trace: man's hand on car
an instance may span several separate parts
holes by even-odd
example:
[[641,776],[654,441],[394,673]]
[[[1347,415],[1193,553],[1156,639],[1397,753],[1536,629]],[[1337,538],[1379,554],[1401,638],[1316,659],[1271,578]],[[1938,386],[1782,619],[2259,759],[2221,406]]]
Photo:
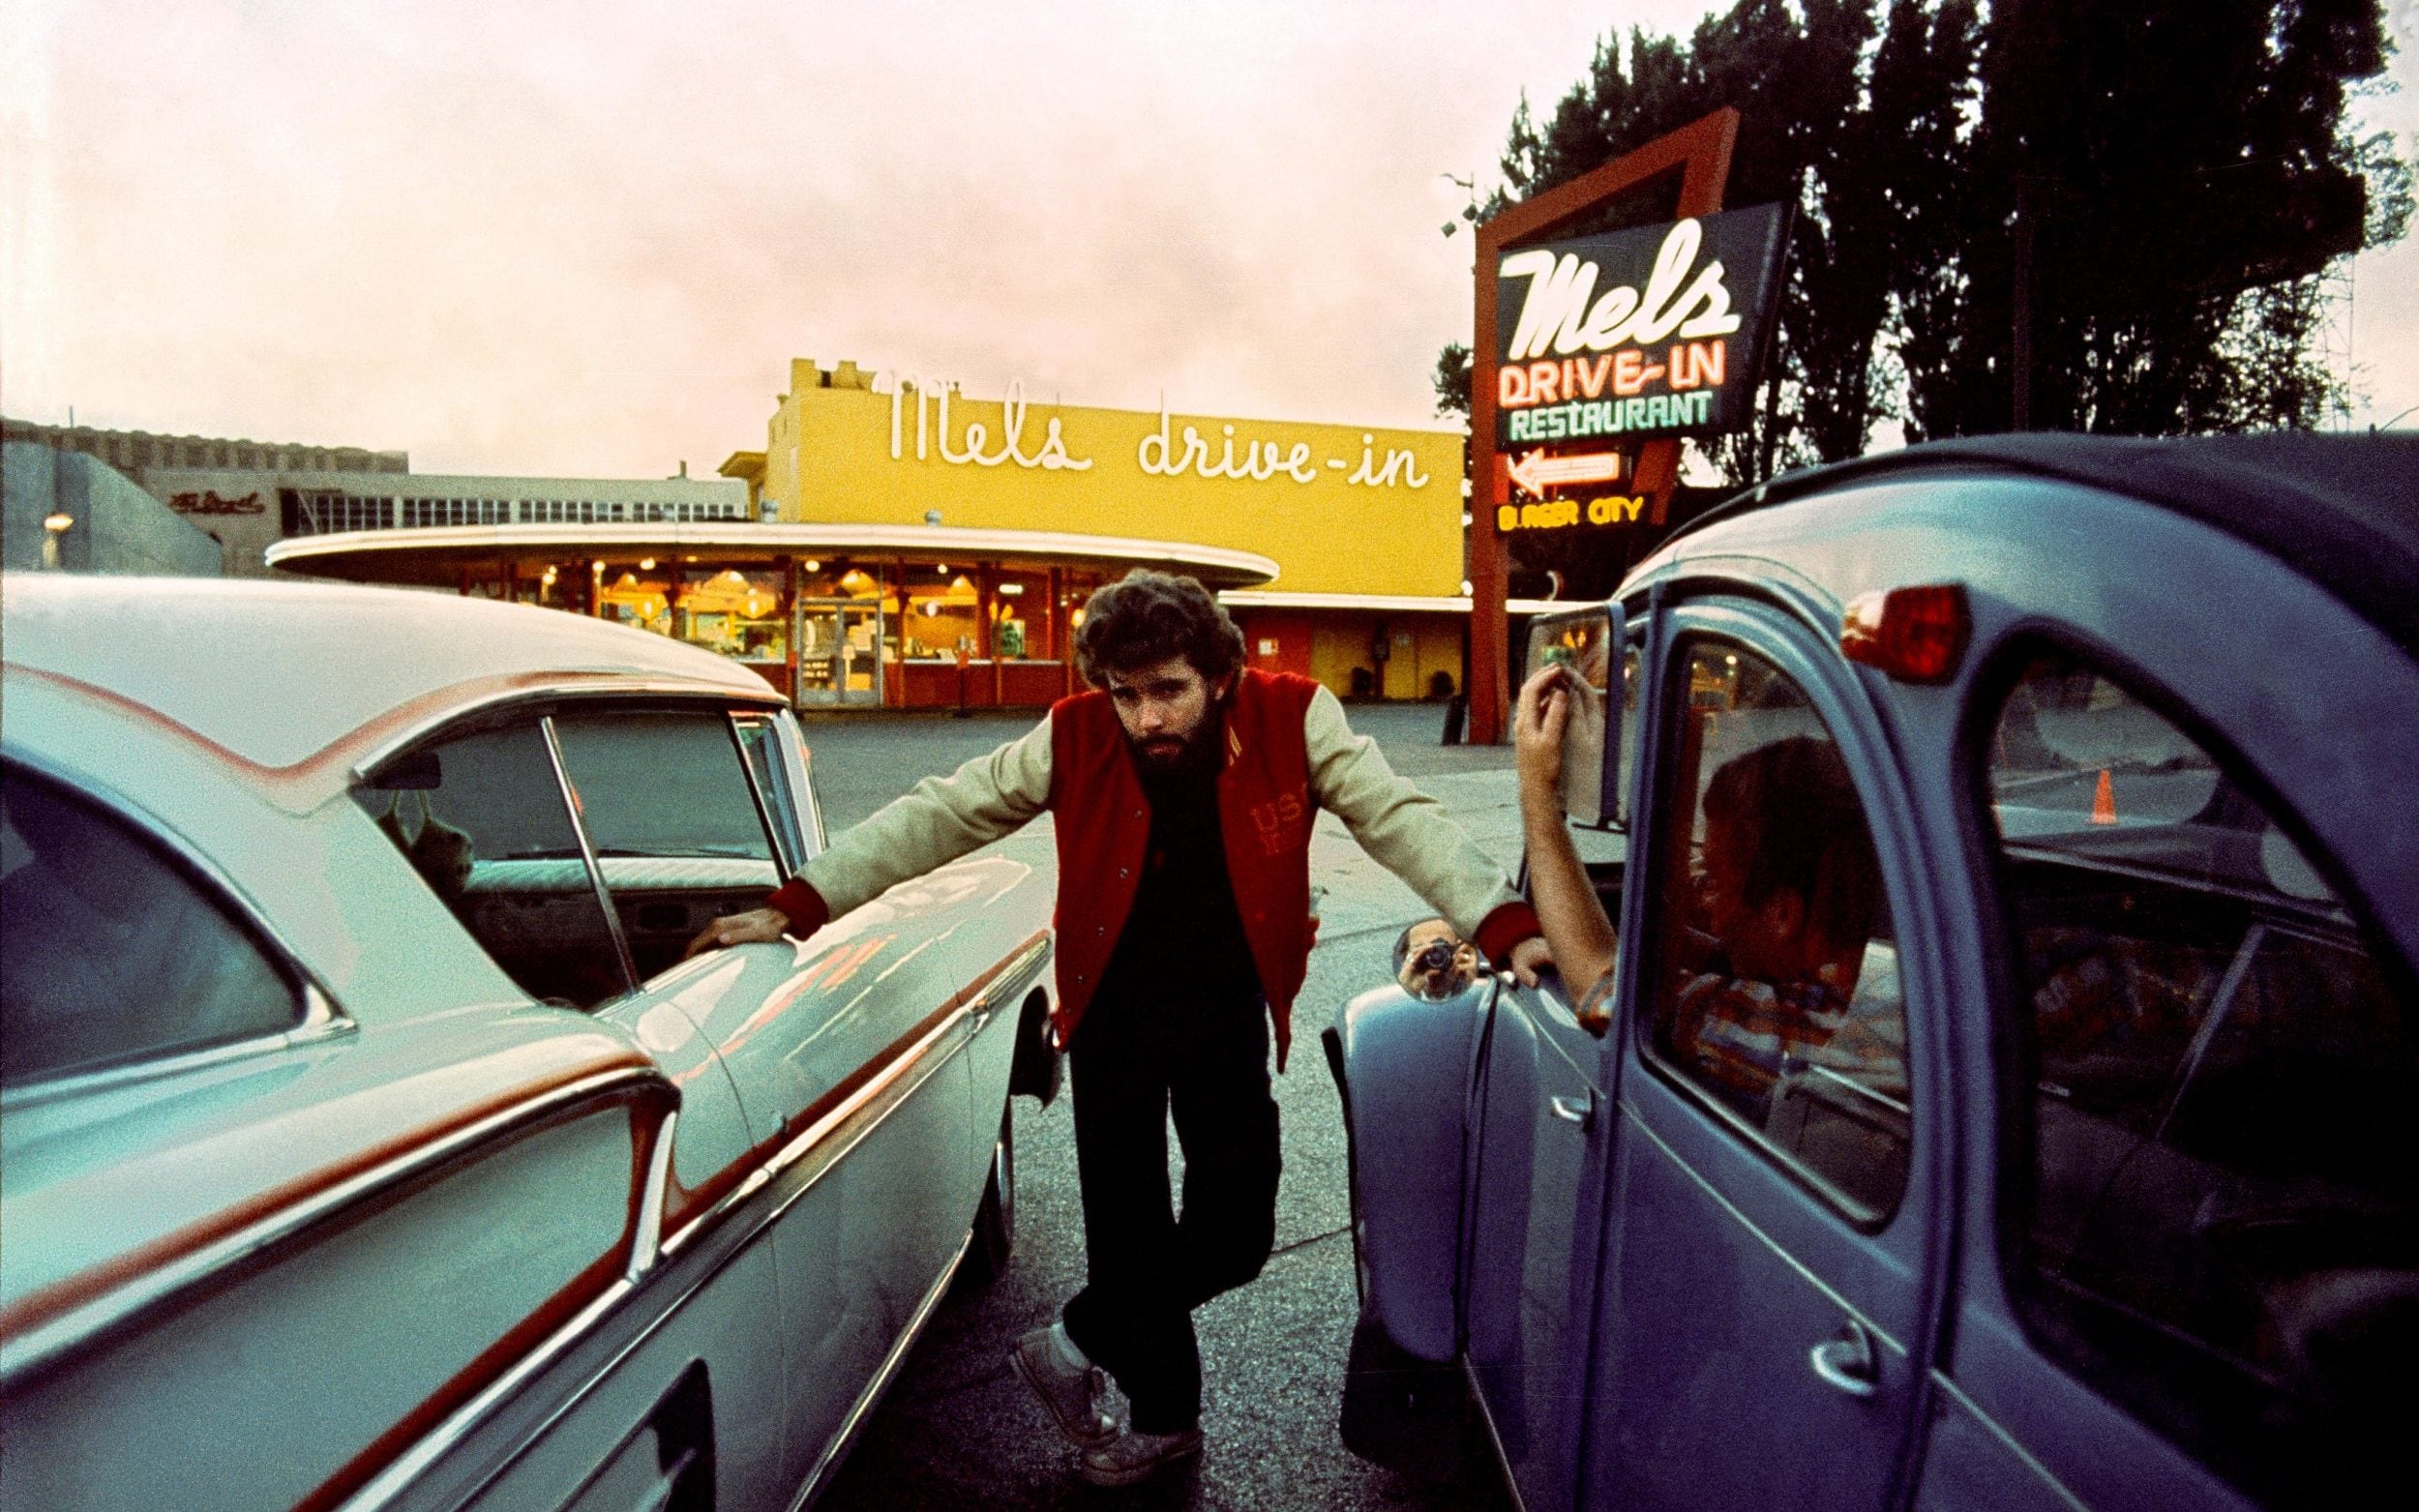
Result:
[[1551,949],[1542,935],[1533,935],[1513,946],[1510,955],[1510,965],[1515,977],[1523,986],[1535,987],[1538,984],[1540,968],[1552,966],[1554,963]]
[[763,907],[732,915],[718,917],[693,939],[684,953],[684,960],[706,950],[747,943],[767,943],[782,940],[790,926],[789,916],[777,908]]

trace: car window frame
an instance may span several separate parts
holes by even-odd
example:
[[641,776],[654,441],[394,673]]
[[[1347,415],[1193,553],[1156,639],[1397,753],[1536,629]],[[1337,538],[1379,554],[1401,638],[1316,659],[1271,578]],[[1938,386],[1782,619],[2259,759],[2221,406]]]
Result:
[[[773,845],[775,863],[783,878],[798,874],[810,857],[808,827],[804,815],[805,795],[795,791],[790,769],[791,749],[785,741],[779,710],[728,710],[726,722],[748,778],[760,819]],[[748,752],[744,731],[749,725],[762,728],[771,759],[762,773]],[[767,793],[767,785],[778,789]]]
[[293,1020],[284,1028],[242,1034],[194,1047],[136,1049],[120,1055],[32,1073],[0,1084],[0,1111],[12,1111],[335,1039],[356,1032],[358,1025],[295,949],[284,932],[218,862],[161,816],[109,785],[27,750],[13,746],[0,749],[0,765],[59,792],[121,829],[219,913],[256,953],[292,996]]
[[[364,791],[394,791],[377,786],[375,776],[421,752],[474,733],[520,727],[533,729],[546,753],[562,816],[577,843],[589,889],[604,916],[623,987],[578,1011],[592,1016],[645,991],[591,832],[576,796],[552,720],[558,714],[612,708],[625,712],[667,713],[717,719],[746,786],[778,884],[792,873],[786,859],[796,847],[785,840],[740,734],[737,721],[744,716],[763,716],[780,741],[784,709],[733,697],[728,690],[696,690],[648,685],[638,688],[561,689],[488,701],[416,726],[408,738],[390,741],[357,766],[347,793],[359,808]],[[502,970],[485,942],[463,928],[482,956]]]
[[[1942,1138],[1926,1114],[1927,1087],[1943,1074],[1929,1059],[1915,1002],[1918,972],[1909,963],[1909,943],[1917,929],[1903,846],[1908,818],[1861,774],[1861,759],[1891,747],[1859,722],[1864,700],[1852,675],[1793,614],[1733,583],[1693,594],[1669,592],[1657,582],[1644,654],[1641,752],[1629,834],[1624,904],[1635,897],[1633,920],[1621,935],[1624,953],[1641,965],[1622,987],[1618,1016],[1627,1023],[1609,1037],[1664,1085],[1758,1158],[1816,1199],[1834,1218],[1873,1238],[1906,1221],[1923,1222],[1931,1199],[1916,1201],[1919,1189],[1931,1180],[1924,1146]],[[1790,1153],[1659,1051],[1652,1034],[1659,940],[1669,904],[1661,888],[1641,881],[1661,875],[1670,835],[1672,759],[1687,708],[1685,654],[1691,643],[1708,638],[1728,641],[1763,660],[1789,680],[1845,761],[1873,848],[1895,946],[1906,1072],[1907,1174],[1892,1203],[1877,1210],[1837,1186],[1818,1170]]]

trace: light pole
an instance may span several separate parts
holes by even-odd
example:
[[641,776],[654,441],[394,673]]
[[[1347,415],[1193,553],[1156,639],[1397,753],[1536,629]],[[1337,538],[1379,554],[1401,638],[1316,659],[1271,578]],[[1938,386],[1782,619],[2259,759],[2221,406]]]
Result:
[[2413,404],[2381,423],[2372,423],[2370,430],[2373,435],[2388,430],[2404,418],[2414,413],[2419,413],[2419,404]]
[[56,571],[61,569],[61,538],[75,523],[74,517],[62,510],[53,510],[44,520],[45,533],[42,550],[42,565],[45,570]]

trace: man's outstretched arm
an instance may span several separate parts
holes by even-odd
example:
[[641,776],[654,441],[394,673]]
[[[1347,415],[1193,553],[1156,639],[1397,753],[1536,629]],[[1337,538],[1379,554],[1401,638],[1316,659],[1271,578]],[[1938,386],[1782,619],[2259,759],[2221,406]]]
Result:
[[1049,806],[1052,765],[1051,722],[1046,716],[1032,730],[984,756],[970,759],[948,777],[929,777],[860,823],[846,830],[757,909],[716,919],[690,944],[689,955],[708,948],[810,935],[831,918],[849,912],[899,883],[923,875],[1022,827]]
[[1574,1003],[1592,1005],[1593,988],[1606,979],[1613,965],[1617,937],[1570,837],[1561,794],[1562,740],[1570,706],[1562,668],[1549,667],[1532,677],[1519,693],[1514,729],[1520,798],[1531,888],[1543,933]]
[[1551,962],[1535,915],[1503,870],[1445,812],[1442,805],[1392,771],[1373,740],[1351,732],[1339,700],[1322,687],[1306,711],[1304,731],[1313,796],[1321,807],[1338,815],[1365,850],[1406,883],[1498,965],[1510,965],[1524,983],[1535,985],[1537,968]]

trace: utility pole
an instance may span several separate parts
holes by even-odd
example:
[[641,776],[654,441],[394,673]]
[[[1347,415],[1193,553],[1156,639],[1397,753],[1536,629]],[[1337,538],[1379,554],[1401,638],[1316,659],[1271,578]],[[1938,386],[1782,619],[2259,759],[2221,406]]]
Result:
[[2031,429],[2030,390],[2032,371],[2032,267],[2034,244],[2034,218],[2027,177],[2019,174],[2016,180],[2012,304],[2012,430],[2022,432]]

